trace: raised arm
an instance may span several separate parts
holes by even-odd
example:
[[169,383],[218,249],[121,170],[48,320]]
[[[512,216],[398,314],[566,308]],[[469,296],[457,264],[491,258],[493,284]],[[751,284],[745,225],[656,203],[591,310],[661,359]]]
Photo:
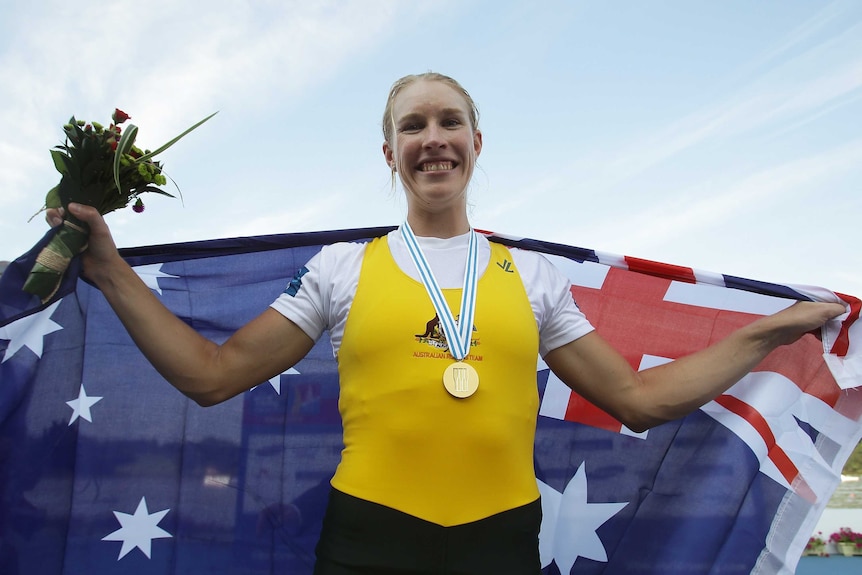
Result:
[[201,405],[212,405],[230,398],[286,370],[305,356],[315,343],[298,326],[270,308],[240,329],[220,346],[200,335],[166,308],[119,255],[108,228],[98,211],[91,207],[70,204],[71,213],[90,226],[89,246],[83,256],[84,275],[98,286],[138,347],[163,377],[180,391]]
[[672,362],[637,372],[606,342],[594,332],[548,353],[544,359],[557,376],[576,392],[615,417],[632,430],[641,431],[661,423],[684,416],[710,401],[737,382],[777,347],[794,342],[803,335],[846,311],[842,305],[834,303],[799,302],[782,311],[760,319],[734,332],[724,339],[700,351]]

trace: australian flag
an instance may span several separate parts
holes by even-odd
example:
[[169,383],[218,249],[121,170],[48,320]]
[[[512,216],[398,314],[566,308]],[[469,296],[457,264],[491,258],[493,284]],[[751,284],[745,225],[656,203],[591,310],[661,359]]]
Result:
[[[297,366],[218,406],[202,409],[168,385],[140,354],[98,290],[78,278],[74,265],[59,293],[45,305],[20,289],[43,242],[11,264],[0,280],[0,574],[310,574],[330,479],[342,450],[336,367],[326,335]],[[543,568],[548,574],[792,574],[805,543],[840,478],[840,471],[862,433],[862,361],[859,299],[822,289],[781,286],[556,244],[488,233],[492,240],[543,253],[573,281],[573,296],[596,328],[637,369],[668,362],[715,342],[740,326],[801,300],[842,301],[849,312],[823,329],[773,353],[729,391],[691,415],[637,434],[571,392],[537,359],[537,385],[542,398],[535,447],[535,465],[544,514],[540,543]],[[390,231],[390,227],[208,241],[122,250],[122,254],[167,308],[204,335],[219,343],[269,305],[321,246],[339,241],[364,241]]]

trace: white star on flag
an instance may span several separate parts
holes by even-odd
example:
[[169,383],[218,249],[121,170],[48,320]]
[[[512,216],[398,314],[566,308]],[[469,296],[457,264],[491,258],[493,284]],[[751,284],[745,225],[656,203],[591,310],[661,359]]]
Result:
[[[273,388],[278,395],[280,395],[281,387],[281,379],[280,379],[282,375],[297,375],[301,372],[292,367],[287,370],[269,379],[268,382]],[[251,388],[249,391],[256,389],[259,385]]]
[[133,269],[149,288],[161,295],[162,291],[158,282],[158,278],[163,277],[167,277],[178,278],[179,276],[163,273],[161,270],[164,264],[162,263],[157,263],[155,264],[151,264],[136,266]]
[[68,425],[70,425],[80,417],[92,423],[90,408],[103,398],[100,396],[87,396],[83,384],[81,384],[77,399],[72,400],[65,402],[74,410]]
[[49,334],[64,328],[51,320],[51,316],[60,304],[60,300],[43,310],[17,320],[5,326],[0,328],[0,339],[10,340],[1,363],[11,359],[23,346],[28,348],[40,359],[43,351],[44,337]]
[[171,534],[160,528],[158,524],[161,520],[171,509],[166,509],[152,514],[148,513],[145,497],[142,497],[134,514],[132,515],[116,511],[113,512],[121,526],[121,528],[104,537],[102,541],[123,541],[118,560],[121,559],[135,547],[139,548],[147,557],[151,558],[151,544],[153,539],[160,538],[172,538]]
[[587,503],[588,488],[584,462],[582,463],[562,494],[538,480],[543,516],[539,540],[540,557],[543,569],[554,560],[562,574],[569,574],[578,556],[606,563],[608,559],[603,543],[595,531],[629,503]]

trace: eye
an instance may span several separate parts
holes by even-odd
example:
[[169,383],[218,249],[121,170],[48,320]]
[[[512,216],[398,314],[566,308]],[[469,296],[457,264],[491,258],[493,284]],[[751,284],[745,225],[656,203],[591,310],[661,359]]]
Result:
[[399,132],[403,132],[412,133],[416,132],[422,129],[422,125],[417,122],[407,122],[400,125],[398,129]]
[[444,120],[441,124],[445,127],[458,127],[462,125],[462,121],[458,118],[456,118],[452,117],[454,118],[449,118]]

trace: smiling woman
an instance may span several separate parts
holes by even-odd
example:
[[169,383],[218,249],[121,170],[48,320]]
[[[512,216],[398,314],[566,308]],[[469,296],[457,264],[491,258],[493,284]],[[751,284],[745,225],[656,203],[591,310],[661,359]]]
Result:
[[562,382],[635,432],[686,415],[733,385],[775,348],[790,343],[845,311],[843,305],[803,302],[744,326],[710,347],[668,363],[637,372],[595,330],[573,300],[570,281],[540,254],[493,243],[473,229],[466,214],[466,191],[483,144],[475,102],[455,80],[435,73],[401,78],[391,89],[384,116],[382,153],[388,166],[400,178],[407,200],[407,218],[399,229],[365,243],[342,243],[326,246],[306,263],[270,307],[219,345],[205,338],[166,309],[117,252],[108,227],[96,209],[72,203],[68,209],[91,227],[90,244],[83,257],[84,273],[97,285],[146,357],[169,383],[204,407],[220,403],[288,370],[305,356],[324,332],[328,332],[338,367],[344,450],[334,476],[317,552],[316,575],[426,574],[448,572],[476,575],[537,575],[541,570],[538,541],[542,510],[533,462],[538,402],[536,359],[539,354]]
[[403,77],[391,91],[384,115],[384,137],[383,152],[393,174],[399,174],[405,190],[408,204],[408,220],[415,231],[422,235],[443,223],[447,230],[437,230],[447,237],[466,233],[470,228],[466,215],[466,190],[482,147],[482,135],[478,128],[478,112],[475,104],[467,92],[452,80],[438,74]]

